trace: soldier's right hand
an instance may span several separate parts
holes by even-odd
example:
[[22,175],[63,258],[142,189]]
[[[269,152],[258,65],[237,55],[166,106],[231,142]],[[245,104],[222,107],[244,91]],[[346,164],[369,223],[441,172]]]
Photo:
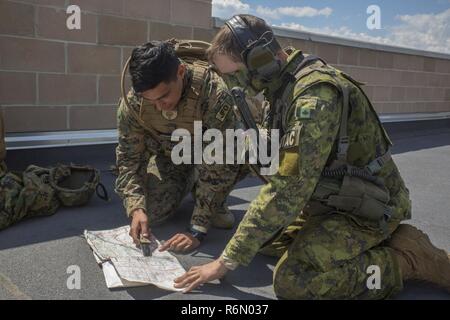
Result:
[[137,245],[141,244],[140,243],[140,237],[150,238],[150,230],[148,226],[148,219],[147,215],[144,210],[141,209],[137,209],[132,212],[132,218],[129,235],[133,238],[133,242]]

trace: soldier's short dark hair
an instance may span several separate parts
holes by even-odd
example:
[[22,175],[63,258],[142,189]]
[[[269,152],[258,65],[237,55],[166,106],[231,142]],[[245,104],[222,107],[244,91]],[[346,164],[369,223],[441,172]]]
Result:
[[129,69],[132,85],[135,92],[140,93],[154,88],[163,82],[166,83],[176,80],[177,76],[177,71],[180,64],[180,61],[177,56],[172,45],[163,41],[152,41],[133,49],[130,62]]

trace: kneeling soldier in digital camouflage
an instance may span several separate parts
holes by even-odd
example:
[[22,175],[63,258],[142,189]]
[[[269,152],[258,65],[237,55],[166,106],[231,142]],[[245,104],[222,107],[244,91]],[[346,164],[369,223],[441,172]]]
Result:
[[135,48],[129,61],[132,89],[127,96],[127,102],[122,96],[118,111],[118,132],[119,142],[116,152],[119,173],[116,183],[116,191],[123,200],[127,215],[132,218],[130,235],[138,246],[142,237],[150,237],[149,225],[154,226],[166,220],[176,211],[184,197],[192,191],[195,203],[190,225],[186,232],[180,232],[167,241],[160,249],[181,252],[192,250],[199,246],[211,225],[220,228],[233,228],[234,217],[225,204],[226,198],[234,185],[241,176],[239,165],[202,164],[197,165],[185,164],[175,165],[171,159],[171,150],[177,142],[171,142],[171,134],[176,129],[186,129],[193,135],[194,121],[202,121],[203,130],[214,128],[223,131],[228,128],[234,129],[235,122],[232,110],[232,100],[222,79],[210,69],[206,59],[206,49],[209,44],[196,41],[190,41],[182,43],[172,40],[163,42],[155,41]]
[[[263,91],[270,104],[264,127],[280,129],[280,165],[277,174],[267,177],[269,181],[253,201],[234,235],[219,258],[211,263],[193,268],[175,281],[177,287],[189,291],[201,284],[222,277],[226,272],[240,265],[248,265],[255,255],[259,252],[279,257],[273,276],[274,291],[278,297],[288,299],[376,299],[387,298],[400,291],[405,280],[416,279],[431,282],[450,290],[450,265],[448,253],[433,246],[426,235],[414,227],[400,222],[411,218],[411,206],[409,192],[389,152],[391,142],[370,102],[357,81],[318,58],[297,50],[283,51],[264,20],[248,15],[239,15],[229,20],[216,35],[208,52],[209,58],[221,73],[230,76],[249,92]],[[374,267],[380,269],[379,290],[367,284]]]

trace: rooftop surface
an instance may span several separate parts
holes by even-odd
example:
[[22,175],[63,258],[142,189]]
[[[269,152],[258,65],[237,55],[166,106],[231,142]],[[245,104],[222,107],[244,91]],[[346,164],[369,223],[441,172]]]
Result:
[[[95,196],[86,207],[61,209],[53,216],[26,220],[0,232],[0,299],[184,299],[275,299],[272,284],[272,271],[277,259],[258,255],[249,267],[242,267],[228,274],[222,281],[205,285],[195,292],[188,294],[167,292],[153,286],[108,290],[101,269],[96,263],[90,249],[82,235],[84,230],[100,230],[116,228],[128,224],[121,202],[113,190],[114,176],[107,170],[115,162],[114,145],[103,145],[71,148],[61,148],[30,150],[17,150],[9,152],[7,162],[10,169],[22,170],[29,164],[48,166],[58,163],[90,164],[102,171],[102,180],[109,192],[112,199],[108,204]],[[450,251],[450,125],[448,121],[425,121],[418,123],[386,124],[394,144],[394,158],[410,190],[413,203],[413,219],[408,222],[427,232],[435,245]],[[203,245],[195,252],[185,255],[176,255],[180,262],[187,269],[191,266],[208,262],[219,255],[234,231],[212,229]],[[240,220],[252,199],[257,195],[260,185],[256,178],[250,177],[240,182],[226,201],[236,216]],[[193,207],[193,201],[189,195],[184,201],[174,217],[163,225],[152,230],[159,240],[167,239],[175,233],[186,229]],[[450,299],[450,294],[427,284],[407,282],[404,291],[394,299]],[[68,275],[67,268],[72,265],[79,265],[81,272],[81,290],[69,290],[66,285]]]

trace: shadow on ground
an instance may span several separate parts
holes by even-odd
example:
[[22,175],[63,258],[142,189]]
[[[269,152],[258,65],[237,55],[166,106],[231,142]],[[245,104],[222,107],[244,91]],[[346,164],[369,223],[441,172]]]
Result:
[[[249,266],[228,274],[222,282],[204,285],[199,291],[190,294],[172,293],[150,286],[124,289],[106,290],[100,267],[96,266],[88,247],[80,237],[85,230],[101,230],[119,227],[129,223],[124,213],[121,202],[113,190],[115,177],[107,170],[115,162],[113,145],[79,147],[76,151],[66,148],[34,150],[16,150],[8,153],[8,167],[14,170],[24,170],[29,163],[42,166],[49,166],[60,163],[90,164],[101,170],[102,179],[111,197],[110,203],[94,197],[88,206],[76,208],[62,208],[53,216],[26,220],[0,232],[0,270],[22,286],[29,296],[36,298],[61,299],[71,298],[124,299],[266,299],[274,298],[272,283],[272,271],[277,259],[258,255]],[[420,212],[414,215],[414,223],[436,231],[435,239],[439,239],[441,244],[450,243],[449,216],[446,211],[450,187],[446,178],[434,189],[424,181],[429,174],[420,178],[415,175],[418,156],[436,157],[436,163],[441,163],[439,159],[447,158],[450,142],[450,127],[427,128],[418,132],[414,130],[391,130],[395,146],[393,152],[408,183],[412,188],[413,201]],[[207,263],[219,255],[235,230],[214,230],[208,234],[206,242],[198,251],[185,255],[176,255],[181,264],[187,269],[194,265]],[[65,278],[64,272],[57,271],[57,265],[62,258],[61,265],[83,260],[87,274],[88,290],[77,294],[59,289]],[[256,196],[260,183],[256,178],[247,178],[239,183],[227,201],[239,221],[243,216],[250,200]],[[161,226],[152,229],[158,239],[167,239],[176,233],[184,231],[189,222],[193,206],[192,198],[190,196],[185,199],[180,208],[171,219]],[[439,289],[424,283],[406,282],[404,291],[394,299],[450,299],[450,295]],[[435,171],[444,168],[432,168],[436,178],[443,174]],[[48,283],[49,289],[43,289],[41,281]],[[431,204],[436,208],[434,212],[429,210]],[[447,160],[445,172],[450,171]],[[438,195],[436,190],[443,193],[442,197]],[[441,148],[435,153],[432,148]],[[419,198],[425,193],[424,199]],[[425,158],[426,163],[431,163]]]

